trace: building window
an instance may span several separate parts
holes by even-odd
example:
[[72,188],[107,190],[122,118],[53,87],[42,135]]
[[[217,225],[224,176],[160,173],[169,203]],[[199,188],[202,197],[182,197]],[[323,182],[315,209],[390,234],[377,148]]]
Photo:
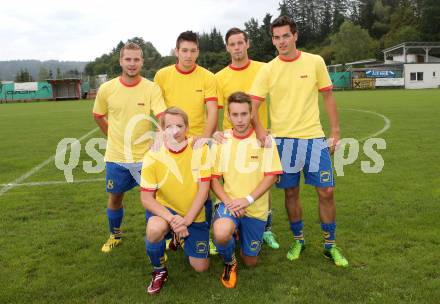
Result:
[[414,72],[410,73],[410,80],[413,81],[423,81],[423,72]]
[[433,77],[436,77],[436,73],[437,72],[433,71]]

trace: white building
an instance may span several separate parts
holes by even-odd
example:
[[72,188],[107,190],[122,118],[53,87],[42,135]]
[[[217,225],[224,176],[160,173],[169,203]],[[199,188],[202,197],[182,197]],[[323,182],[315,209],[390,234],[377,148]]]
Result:
[[420,64],[404,64],[404,68],[405,88],[410,89],[438,88],[440,88],[440,63],[424,63]]
[[384,61],[385,65],[403,63],[403,72],[405,88],[409,89],[440,88],[440,56],[440,46],[440,42],[405,42],[403,43],[383,50],[384,56]]

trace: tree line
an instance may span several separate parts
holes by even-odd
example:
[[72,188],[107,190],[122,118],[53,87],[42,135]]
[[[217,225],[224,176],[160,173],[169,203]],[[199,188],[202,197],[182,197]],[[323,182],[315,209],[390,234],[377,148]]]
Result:
[[77,78],[81,78],[82,74],[77,68],[69,70],[62,72],[60,68],[56,68],[56,73],[53,72],[52,69],[48,69],[42,66],[40,66],[38,74],[36,78],[31,74],[27,68],[23,68],[18,71],[15,77],[14,82],[29,82],[38,81],[42,82],[48,79],[58,79]]
[[83,72],[85,67],[88,62],[70,61],[46,60],[48,61],[30,60],[12,60],[8,61],[0,61],[0,80],[5,81],[10,81],[15,80],[16,82],[37,81],[45,81],[46,79],[61,78],[72,78],[80,77]]
[[[344,63],[361,59],[372,58],[383,59],[381,51],[385,48],[407,41],[440,41],[440,1],[436,0],[288,0],[281,0],[278,9],[279,15],[286,15],[294,19],[298,27],[299,37],[297,45],[300,49],[321,55],[327,64]],[[270,24],[276,16],[266,14],[260,21],[254,17],[244,23],[243,28],[249,36],[251,43],[249,54],[252,59],[267,62],[276,56],[276,51],[271,41],[270,30]],[[200,49],[199,64],[214,72],[218,71],[229,63],[229,57],[225,50],[223,34],[215,28],[207,33],[199,33]],[[152,43],[137,36],[127,41],[136,42],[142,47],[145,59],[142,75],[148,78],[153,78],[156,71],[162,67],[175,63],[175,56],[161,56]],[[119,52],[124,44],[121,40],[116,47],[112,49],[110,53],[105,54],[86,65],[85,70],[87,75],[107,74],[111,78],[121,73],[119,62]]]

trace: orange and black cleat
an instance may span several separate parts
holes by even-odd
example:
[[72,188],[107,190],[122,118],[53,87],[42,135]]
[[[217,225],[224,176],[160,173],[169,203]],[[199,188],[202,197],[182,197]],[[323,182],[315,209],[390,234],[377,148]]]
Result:
[[224,267],[224,271],[221,277],[221,281],[224,287],[227,288],[235,288],[237,283],[237,262],[233,263],[235,264],[225,264]]

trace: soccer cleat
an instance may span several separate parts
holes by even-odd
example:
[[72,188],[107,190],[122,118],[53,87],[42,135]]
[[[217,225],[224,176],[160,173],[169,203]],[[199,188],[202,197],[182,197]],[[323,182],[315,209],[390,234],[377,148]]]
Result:
[[225,264],[224,267],[224,271],[221,277],[221,282],[225,288],[235,288],[237,283],[237,262],[233,263],[235,264]]
[[168,272],[166,268],[162,269],[164,270],[157,271],[153,271],[152,274],[152,279],[150,283],[147,288],[147,293],[151,295],[159,293],[162,288],[167,280],[168,276]]
[[213,241],[211,240],[213,239],[209,239],[209,245],[210,251],[210,255],[218,255],[218,252],[216,247]]
[[329,249],[325,249],[324,252],[324,257],[329,258],[327,259],[332,259],[335,265],[338,266],[342,267],[346,267],[348,266],[348,262],[346,258],[342,255],[341,251],[342,250],[334,245]]
[[273,249],[277,249],[280,247],[278,242],[276,241],[275,236],[271,231],[265,231],[263,234],[263,239],[264,243],[266,243],[269,247]]
[[115,234],[110,234],[110,236],[106,242],[102,247],[101,251],[107,253],[109,252],[115,247],[120,245],[122,241],[123,240],[119,237],[120,238],[115,238]]
[[289,250],[287,253],[287,259],[291,261],[299,259],[301,252],[305,249],[305,245],[299,241],[297,240],[295,240],[289,249]]

